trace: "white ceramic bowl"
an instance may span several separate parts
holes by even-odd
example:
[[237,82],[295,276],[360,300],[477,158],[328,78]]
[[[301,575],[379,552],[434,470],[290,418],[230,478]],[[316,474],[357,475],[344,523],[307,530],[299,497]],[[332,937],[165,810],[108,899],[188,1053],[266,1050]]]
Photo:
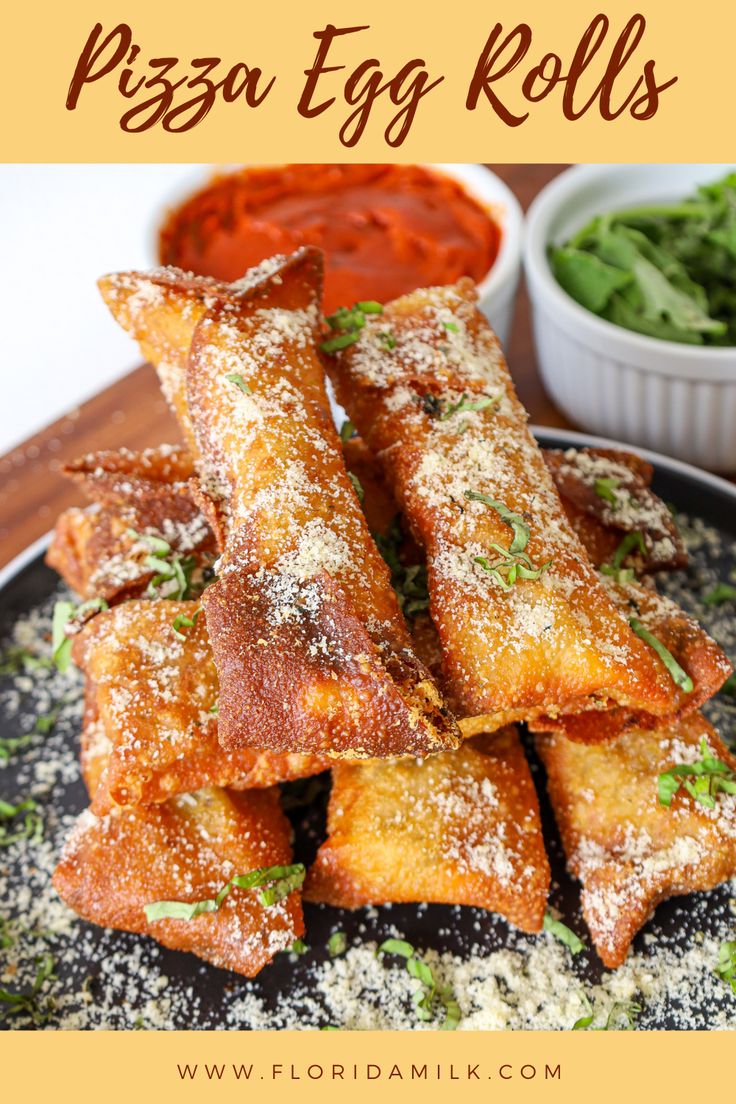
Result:
[[550,396],[572,421],[594,432],[644,446],[714,470],[736,471],[736,348],[696,347],[644,336],[609,323],[576,303],[556,282],[546,257],[549,243],[562,243],[594,215],[644,202],[673,200],[690,195],[698,184],[715,181],[733,167],[726,165],[578,166],[563,173],[543,189],[530,208],[527,220],[524,264],[532,304],[535,341],[542,377]]
[[[498,255],[488,274],[478,285],[479,304],[505,348],[510,334],[521,266],[523,226],[523,215],[516,197],[500,178],[484,166],[476,164],[433,164],[425,167],[451,177],[461,183],[465,189],[494,219],[501,228],[501,241]],[[207,184],[213,173],[238,169],[245,166],[232,164],[225,166],[203,166],[200,172],[186,174],[156,210],[154,223],[151,228],[150,245],[154,263],[158,263],[158,231],[168,212],[177,207]]]

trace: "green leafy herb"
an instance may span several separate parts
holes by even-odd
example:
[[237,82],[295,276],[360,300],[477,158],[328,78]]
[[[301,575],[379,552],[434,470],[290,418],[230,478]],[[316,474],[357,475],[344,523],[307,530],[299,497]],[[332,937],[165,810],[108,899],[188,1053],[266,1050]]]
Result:
[[620,485],[620,480],[612,477],[600,478],[595,480],[593,487],[594,493],[615,507],[618,501],[614,492]]
[[636,1018],[642,1011],[642,1006],[636,1003],[623,1001],[614,1003],[610,1009],[605,1024],[598,1027],[592,1026],[595,1015],[586,994],[581,995],[586,1008],[586,1014],[577,1020],[571,1030],[593,1030],[597,1031],[620,1030],[633,1030]]
[[208,709],[208,713],[215,716],[219,715],[219,699]]
[[352,472],[348,471],[347,474],[352,484],[360,503],[362,504],[365,498],[365,494],[362,486],[357,476]]
[[52,661],[48,658],[36,656],[23,647],[12,645],[5,650],[0,658],[0,675],[14,675],[39,669],[52,667]]
[[719,605],[729,601],[736,601],[736,587],[719,581],[713,589],[703,596],[702,600],[705,605]]
[[145,915],[148,922],[166,919],[190,920],[204,913],[216,912],[233,888],[247,889],[263,887],[258,895],[259,902],[265,907],[271,907],[303,884],[305,873],[305,866],[300,863],[287,866],[275,866],[257,869],[245,875],[237,875],[222,887],[215,898],[202,900],[190,903],[178,901],[157,901],[144,906]]
[[[28,840],[36,842],[42,838],[43,830],[43,820],[33,799],[28,798],[15,805],[0,799],[0,847],[10,845],[18,841]],[[22,824],[7,824],[3,822],[12,822],[22,817]]]
[[583,307],[618,325],[653,337],[682,343],[733,346],[736,340],[736,172],[712,184],[701,186],[693,198],[669,204],[654,204],[611,212],[594,218],[565,244],[550,248],[550,265],[559,284]]
[[347,949],[348,942],[346,933],[340,931],[332,933],[329,939],[327,945],[328,954],[333,958],[342,955]]
[[240,390],[242,392],[246,394],[253,394],[252,389],[248,383],[244,379],[242,375],[238,373],[230,373],[225,376],[226,380],[236,385]]
[[8,761],[14,753],[32,744],[36,735],[46,735],[52,731],[57,721],[64,704],[63,702],[56,706],[47,714],[41,715],[36,718],[32,730],[17,737],[0,737],[0,761]]
[[630,626],[636,635],[652,648],[665,666],[676,685],[685,693],[692,693],[694,689],[694,684],[692,680],[661,641],[646,629],[637,618],[631,617],[629,621]]
[[108,609],[108,603],[103,598],[93,598],[76,606],[72,603],[67,601],[57,601],[54,607],[52,623],[52,659],[59,671],[64,672],[68,669],[71,663],[72,641],[71,637],[92,614]]
[[455,333],[459,332],[459,328],[455,322],[449,321],[451,322],[442,321],[442,326],[446,331]]
[[187,634],[181,631],[184,628],[193,628],[196,624],[198,618],[203,612],[202,606],[193,612],[192,618],[182,613],[176,617],[172,623],[172,629],[179,640],[187,640]]
[[393,350],[396,346],[397,342],[395,337],[391,332],[385,331],[379,331],[378,337],[383,347],[389,351]]
[[328,325],[335,334],[321,343],[320,347],[323,352],[330,354],[348,347],[358,341],[361,331],[365,325],[367,315],[374,314],[381,314],[383,310],[382,304],[373,301],[362,301],[357,303],[351,308],[340,308],[326,319]]
[[700,742],[701,760],[692,763],[678,764],[659,774],[658,779],[658,798],[661,805],[669,807],[676,793],[682,788],[701,804],[709,808],[715,808],[717,793],[736,794],[736,773],[725,763],[715,758],[709,750],[706,739],[702,738]]
[[720,979],[730,984],[733,993],[736,994],[736,941],[726,941],[720,944],[718,962],[715,968],[715,972]]
[[523,552],[527,545],[530,535],[529,527],[522,517],[512,511],[503,503],[493,499],[486,495],[472,490],[467,490],[463,493],[468,500],[480,502],[494,509],[498,514],[502,521],[512,529],[514,536],[508,551],[512,556],[517,553]]
[[0,989],[0,1021],[12,1015],[24,1015],[30,1018],[34,1026],[41,1026],[50,1021],[57,1005],[52,997],[42,997],[42,991],[47,982],[55,979],[54,969],[56,961],[49,952],[35,958],[37,971],[31,990],[27,992],[13,993],[6,989]]
[[561,921],[553,916],[551,912],[547,911],[544,916],[543,925],[544,930],[555,937],[569,949],[574,956],[586,948],[584,942],[568,927]]
[[179,601],[194,597],[194,589],[192,585],[192,574],[196,564],[195,556],[182,556],[173,550],[170,544],[162,538],[149,534],[141,534],[130,528],[128,534],[144,543],[150,551],[144,565],[154,572],[146,592],[146,597],[158,597]]
[[406,565],[401,561],[400,551],[404,538],[398,513],[392,520],[388,531],[385,535],[373,533],[374,540],[381,554],[391,571],[391,580],[402,610],[406,618],[412,618],[429,608],[429,598],[426,568],[425,564]]
[[8,919],[4,917],[0,917],[0,949],[6,949],[14,944],[14,939],[10,932],[10,923]]
[[615,551],[611,564],[601,564],[600,569],[601,573],[613,577],[616,582],[622,584],[632,582],[636,576],[633,568],[626,568],[622,566],[624,559],[635,550],[646,556],[647,549],[643,535],[640,531],[632,531],[624,536]]
[[626,534],[619,544],[614,554],[612,563],[614,568],[620,568],[627,555],[636,550],[646,556],[647,550],[643,534],[637,530]]
[[325,1025],[320,1028],[321,1031],[336,1031],[340,1030],[339,1028],[333,1025]]
[[289,953],[300,956],[309,953],[309,947],[301,938],[297,938],[289,948],[287,953]]
[[466,412],[479,412],[490,406],[498,404],[501,396],[493,397],[483,395],[476,398],[470,398],[467,394],[463,393],[457,403],[450,405],[445,412],[441,414],[439,420],[444,421],[456,414]]
[[352,421],[348,419],[341,426],[339,434],[341,442],[344,444],[358,434]]
[[405,959],[408,973],[422,984],[412,996],[418,1019],[426,1022],[436,1018],[439,1005],[443,1008],[444,1014],[441,1030],[452,1030],[456,1029],[462,1017],[459,1005],[450,988],[438,984],[431,969],[416,953],[412,945],[405,940],[397,939],[387,939],[378,949],[378,954],[395,954]]

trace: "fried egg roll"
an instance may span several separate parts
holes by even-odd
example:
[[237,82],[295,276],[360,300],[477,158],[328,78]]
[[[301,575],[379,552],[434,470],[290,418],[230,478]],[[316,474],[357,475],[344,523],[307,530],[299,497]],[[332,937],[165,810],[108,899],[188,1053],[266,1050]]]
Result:
[[736,793],[716,790],[709,808],[681,787],[668,807],[660,802],[659,777],[672,768],[709,759],[720,762],[729,771],[736,771],[736,761],[701,714],[696,712],[669,729],[629,731],[613,744],[590,746],[574,743],[558,732],[537,736],[537,748],[547,770],[547,787],[564,845],[569,871],[582,882],[581,899],[585,919],[600,958],[609,969],[622,965],[635,935],[651,916],[657,904],[671,896],[710,889],[736,875]]
[[499,913],[525,931],[541,931],[551,876],[542,838],[536,793],[516,729],[508,728],[492,736],[480,736],[464,743],[460,750],[420,760],[365,764],[335,764],[328,813],[328,839],[320,848],[305,885],[305,899],[348,908],[392,902],[420,902],[470,905]]
[[332,338],[323,345],[338,397],[372,451],[378,456],[413,536],[426,555],[431,615],[441,638],[446,680],[465,717],[510,714],[527,718],[627,705],[664,718],[676,710],[671,678],[612,602],[566,518],[549,472],[526,424],[526,414],[517,399],[497,340],[476,305],[472,283],[466,280],[455,286],[416,291],[387,305],[380,314],[366,315],[354,332],[339,330],[340,350]]
[[[197,602],[132,600],[95,616],[74,638],[73,658],[87,675],[87,710],[93,710],[99,732],[96,748],[107,746],[106,765],[96,786],[92,809],[101,816],[113,807],[160,803],[175,795],[211,786],[227,786],[234,789],[261,788],[318,773],[328,767],[326,758],[248,748],[227,752],[217,739],[218,680],[203,618],[197,615]],[[100,760],[83,747],[83,764]]]
[[77,820],[65,844],[53,877],[53,885],[64,902],[84,919],[105,927],[151,936],[167,948],[191,952],[213,965],[252,977],[279,952],[288,949],[304,930],[300,896],[296,890],[269,907],[260,902],[257,889],[232,888],[216,910],[185,919],[146,919],[145,907],[159,901],[191,903],[214,899],[231,878],[262,869],[291,864],[290,827],[279,806],[278,790],[270,789],[240,793],[212,788],[173,798],[163,804],[132,809],[117,809],[99,818],[88,809]]

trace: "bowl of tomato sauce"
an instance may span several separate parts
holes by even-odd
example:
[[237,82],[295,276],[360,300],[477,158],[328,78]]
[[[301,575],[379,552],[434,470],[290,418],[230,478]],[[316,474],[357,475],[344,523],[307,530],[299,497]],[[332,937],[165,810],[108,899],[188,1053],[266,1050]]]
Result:
[[523,217],[516,198],[503,181],[484,166],[471,164],[417,165],[387,164],[295,164],[275,166],[249,166],[216,173],[169,208],[158,231],[159,262],[228,281],[239,279],[246,269],[277,253],[289,253],[302,244],[316,245],[325,252],[324,310],[326,314],[367,298],[384,302],[420,287],[451,284],[463,276],[471,276],[478,285],[480,305],[504,345],[509,335],[520,268]]

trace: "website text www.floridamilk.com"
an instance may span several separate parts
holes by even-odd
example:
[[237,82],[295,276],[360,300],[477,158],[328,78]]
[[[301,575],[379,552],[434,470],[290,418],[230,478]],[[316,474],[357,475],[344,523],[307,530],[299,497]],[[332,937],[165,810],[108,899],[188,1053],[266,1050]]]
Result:
[[289,1064],[273,1063],[258,1067],[253,1064],[219,1063],[176,1063],[177,1078],[183,1081],[351,1081],[355,1082],[384,1081],[411,1081],[462,1082],[492,1080],[500,1081],[519,1080],[562,1080],[562,1064],[519,1064],[503,1063],[490,1065],[481,1063],[424,1063],[420,1064],[386,1063],[327,1063]]

